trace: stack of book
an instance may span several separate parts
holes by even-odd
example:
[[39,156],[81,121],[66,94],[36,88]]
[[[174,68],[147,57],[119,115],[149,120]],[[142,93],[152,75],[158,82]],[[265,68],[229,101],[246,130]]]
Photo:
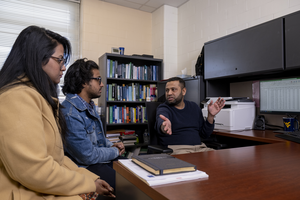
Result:
[[198,179],[206,179],[209,177],[205,172],[197,170],[187,171],[172,173],[164,175],[154,175],[147,170],[146,170],[142,167],[134,162],[130,159],[122,159],[118,161],[120,163],[139,178],[143,181],[150,186],[163,185],[161,184],[177,183],[177,182],[193,180]]
[[123,142],[124,146],[128,146],[135,145],[136,141],[136,137],[137,138],[135,134],[130,134],[132,135],[125,135],[119,136],[119,139]]
[[125,129],[119,129],[115,130],[110,130],[106,132],[106,138],[113,143],[116,143],[121,141],[119,137],[121,134],[121,133],[125,131]]

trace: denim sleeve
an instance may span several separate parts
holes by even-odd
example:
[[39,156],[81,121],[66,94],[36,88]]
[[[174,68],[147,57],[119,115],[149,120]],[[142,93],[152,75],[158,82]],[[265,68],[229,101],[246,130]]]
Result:
[[113,146],[113,143],[106,138],[106,143],[108,148],[109,147]]
[[88,136],[85,127],[84,121],[81,116],[80,116],[75,113],[72,115],[65,115],[67,125],[68,129],[68,135],[67,133],[65,148],[68,153],[76,160],[78,164],[89,165],[99,163],[107,162],[119,156],[119,150],[115,147],[111,147],[110,142],[108,147],[102,147],[93,145]]

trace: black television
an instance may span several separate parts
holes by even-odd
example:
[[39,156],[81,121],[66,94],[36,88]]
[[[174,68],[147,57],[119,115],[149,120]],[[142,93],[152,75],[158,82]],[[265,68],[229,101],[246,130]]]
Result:
[[300,76],[295,78],[284,78],[280,79],[260,80],[260,114],[281,114],[291,116],[300,114]]

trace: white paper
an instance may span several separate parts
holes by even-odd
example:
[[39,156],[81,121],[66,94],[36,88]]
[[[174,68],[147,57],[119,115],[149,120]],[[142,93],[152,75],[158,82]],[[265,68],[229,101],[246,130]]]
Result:
[[205,172],[197,170],[193,172],[175,173],[177,174],[162,175],[156,176],[147,171],[141,167],[133,163],[131,159],[120,159],[122,160],[117,160],[128,169],[138,176],[143,179],[151,186],[178,182],[203,178],[208,178],[208,176]]

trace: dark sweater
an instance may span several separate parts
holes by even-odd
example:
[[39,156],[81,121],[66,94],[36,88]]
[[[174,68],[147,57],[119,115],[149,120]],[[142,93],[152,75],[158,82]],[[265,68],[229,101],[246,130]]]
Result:
[[[201,110],[197,104],[193,102],[184,100],[186,106],[181,110],[176,108],[165,103],[161,104],[157,109],[156,121],[155,128],[157,130],[160,144],[165,146],[170,145],[201,145],[201,138],[208,138],[212,133],[214,128],[214,124],[210,124],[210,123],[204,120],[203,115]],[[172,135],[167,135],[161,131],[160,127],[163,122],[163,120],[159,117],[160,113],[166,117],[171,121],[172,129]]]

